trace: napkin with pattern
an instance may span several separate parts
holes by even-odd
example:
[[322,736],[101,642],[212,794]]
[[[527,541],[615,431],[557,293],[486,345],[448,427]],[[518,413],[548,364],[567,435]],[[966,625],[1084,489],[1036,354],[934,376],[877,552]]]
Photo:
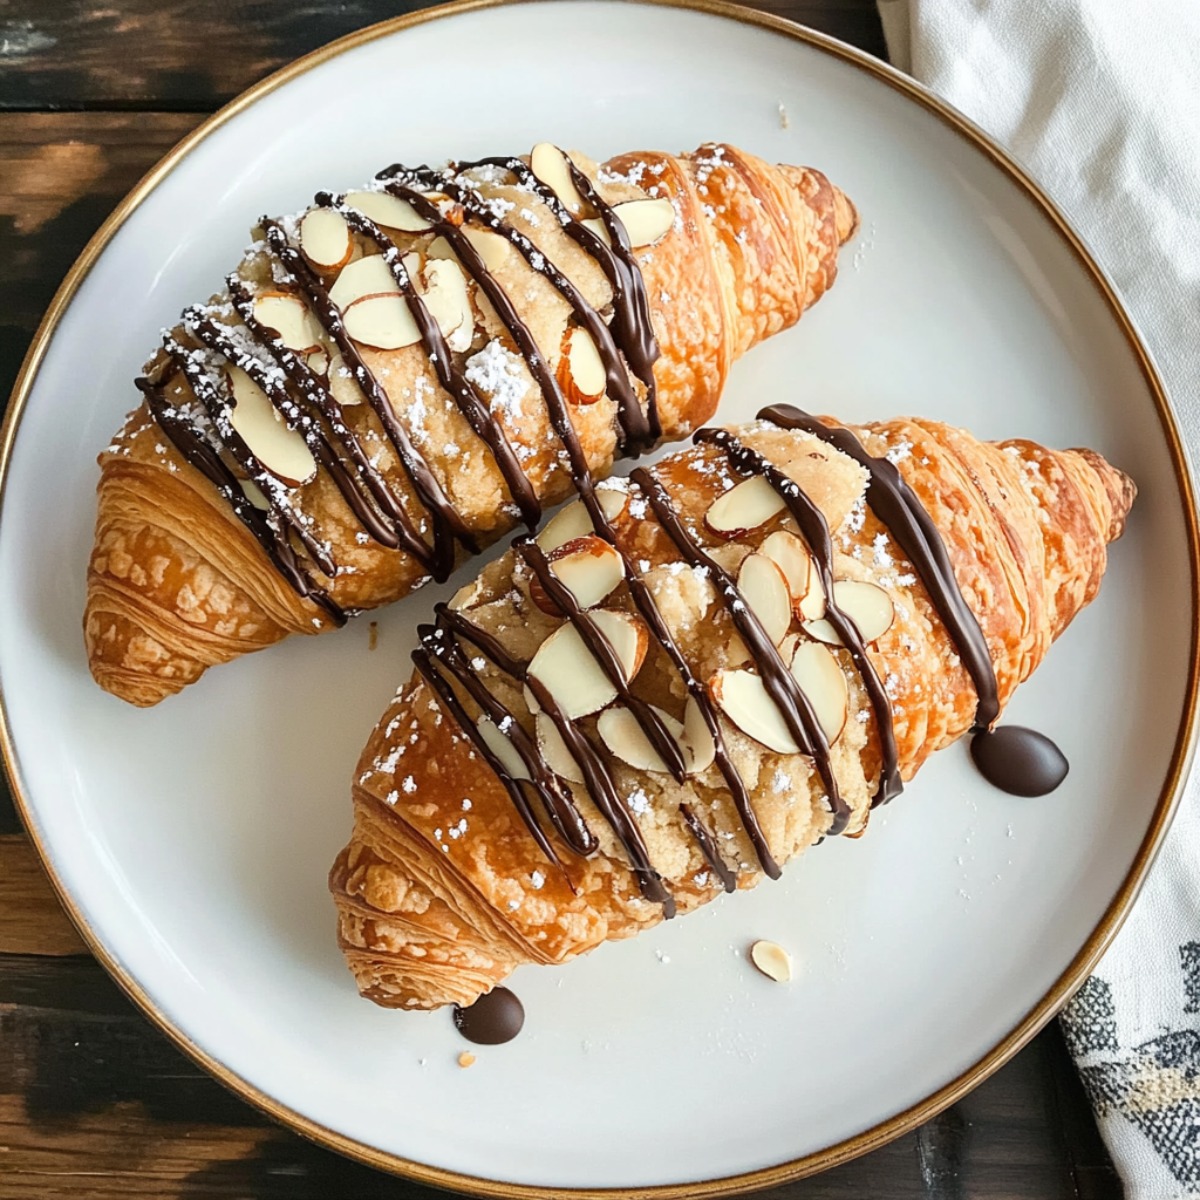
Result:
[[[879,0],[891,61],[940,94],[1005,145],[1059,204],[1116,283],[1158,362],[1195,462],[1200,462],[1200,2],[1188,0]],[[1106,1140],[1132,1200],[1165,1200],[1200,1197],[1200,779],[1193,774],[1174,825],[1135,908],[1096,971],[1063,1011],[1062,1024]]]

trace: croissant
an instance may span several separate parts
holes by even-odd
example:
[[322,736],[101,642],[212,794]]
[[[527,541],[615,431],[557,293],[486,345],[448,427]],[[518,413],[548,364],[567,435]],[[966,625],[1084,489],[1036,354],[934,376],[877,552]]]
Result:
[[894,797],[930,754],[972,730],[989,731],[1014,690],[1099,588],[1109,542],[1120,535],[1135,494],[1133,482],[1091,450],[1052,451],[1029,441],[983,442],[936,421],[905,419],[848,427],[780,405],[746,426],[699,431],[694,446],[585,492],[533,538],[523,537],[420,629],[415,671],[375,727],[356,769],[353,834],[330,872],[341,946],[362,994],[384,1006],[418,1009],[470,1004],[523,963],[555,964],[778,874],[783,864],[831,834],[861,835],[874,807]]
[[681,158],[658,152],[623,155],[601,166],[543,143],[526,159],[492,159],[440,169],[391,167],[365,191],[322,195],[301,217],[266,220],[220,296],[185,313],[137,383],[146,397],[99,459],[98,512],[83,625],[91,669],[100,686],[135,705],[150,706],[197,679],[205,669],[298,633],[326,633],[354,613],[398,599],[521,524],[535,529],[544,508],[565,499],[583,474],[604,475],[616,459],[687,434],[711,416],[733,361],[762,339],[794,323],[834,280],[838,250],[858,221],[850,201],[817,170],[769,164],[729,145],[707,145]]

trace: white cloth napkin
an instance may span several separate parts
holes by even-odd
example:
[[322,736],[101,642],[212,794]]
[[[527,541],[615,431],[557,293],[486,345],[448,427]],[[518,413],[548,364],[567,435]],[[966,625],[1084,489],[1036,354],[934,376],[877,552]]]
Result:
[[[879,0],[891,61],[939,93],[1004,144],[1056,200],[1115,281],[1151,348],[1179,414],[1194,462],[1200,462],[1200,4],[1195,0]],[[1063,1011],[1063,1027],[1112,1154],[1133,1200],[1200,1197],[1200,780],[1194,774],[1173,828],[1135,909],[1095,973]]]

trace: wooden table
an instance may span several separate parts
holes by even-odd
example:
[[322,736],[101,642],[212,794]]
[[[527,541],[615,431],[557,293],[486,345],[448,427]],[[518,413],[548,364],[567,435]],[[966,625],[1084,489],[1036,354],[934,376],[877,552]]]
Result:
[[[133,1197],[322,1200],[426,1197],[439,1193],[357,1166],[278,1127],[210,1079],[151,1027],[88,954],[54,899],[5,789],[0,792],[0,1199]],[[42,311],[88,237],[141,174],[213,109],[285,62],[339,35],[420,4],[379,0],[219,0],[0,0],[0,395],[7,394]],[[1119,1198],[1120,1187],[1055,1024],[969,1097],[909,1136],[835,1171],[767,1193],[778,1200],[893,1197]],[[883,56],[883,38],[872,0],[759,0],[762,5]]]

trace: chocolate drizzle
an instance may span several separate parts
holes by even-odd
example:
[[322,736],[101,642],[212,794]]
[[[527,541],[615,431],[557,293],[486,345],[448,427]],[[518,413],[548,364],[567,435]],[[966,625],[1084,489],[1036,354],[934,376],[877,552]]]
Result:
[[942,538],[920,500],[891,461],[870,455],[850,429],[829,426],[790,404],[765,407],[757,416],[783,428],[802,430],[822,440],[862,465],[869,473],[867,502],[911,561],[944,625],[952,638],[974,684],[977,695],[976,728],[989,728],[999,715],[998,685],[988,646],[978,622],[962,594]]
[[872,801],[873,806],[889,802],[903,790],[891,706],[885,689],[869,657],[857,626],[836,604],[832,567],[833,548],[826,518],[800,486],[757,452],[741,443],[728,431],[706,428],[695,435],[696,442],[713,444],[724,450],[737,470],[745,475],[756,474],[766,479],[787,506],[805,541],[819,573],[826,601],[825,617],[833,627],[857,670],[872,707],[881,749],[880,779]]
[[453,1011],[454,1024],[463,1037],[476,1044],[489,1045],[503,1044],[515,1038],[523,1027],[525,1016],[523,1005],[517,996],[507,988],[498,986],[480,997],[468,1007],[455,1005]]
[[[590,180],[564,155],[589,211],[602,222],[613,245],[606,244],[517,158],[486,159],[441,170],[395,166],[379,174],[383,190],[406,201],[449,244],[465,272],[492,304],[542,394],[554,432],[564,447],[573,479],[595,520],[601,519],[584,450],[573,427],[571,407],[533,334],[460,225],[461,217],[508,240],[532,270],[546,279],[570,305],[574,321],[592,337],[604,367],[608,395],[616,407],[620,454],[639,455],[660,437],[653,368],[659,354],[641,272],[621,222]],[[189,313],[188,331],[206,348],[244,369],[266,394],[289,428],[301,435],[368,537],[386,548],[403,550],[436,580],[445,579],[456,564],[456,545],[470,555],[479,551],[478,541],[396,415],[388,397],[349,335],[321,276],[314,271],[280,221],[261,221],[276,282],[288,293],[302,297],[378,421],[409,482],[413,499],[399,494],[376,467],[329,385],[329,361],[321,371],[254,316],[255,292],[235,274],[227,279],[230,302],[246,329],[226,324],[203,311]],[[289,584],[340,623],[346,615],[315,582],[290,543],[296,539],[319,572],[332,579],[338,571],[330,549],[294,508],[289,486],[261,465],[229,425],[230,397],[178,345],[165,364],[184,374],[200,405],[185,412],[166,403],[162,391],[169,375],[139,380],[153,416],[182,455],[216,485]],[[488,402],[458,363],[403,263],[400,247],[373,220],[331,193],[319,193],[314,204],[334,210],[383,257],[420,332],[421,343],[440,384],[494,460],[523,523],[532,531],[543,516],[537,492]],[[527,236],[501,218],[466,172],[484,168],[501,171],[547,206],[566,234],[593,258],[613,286],[612,317],[608,323]],[[270,505],[264,516],[244,496],[234,466],[259,484]],[[453,220],[431,196],[432,191],[461,206]]]
[[1019,726],[1004,726],[993,730],[977,730],[971,742],[971,755],[981,774],[994,786],[1012,795],[1037,798],[1054,790],[1066,779],[1070,767],[1066,757],[1054,742],[1039,732]]

